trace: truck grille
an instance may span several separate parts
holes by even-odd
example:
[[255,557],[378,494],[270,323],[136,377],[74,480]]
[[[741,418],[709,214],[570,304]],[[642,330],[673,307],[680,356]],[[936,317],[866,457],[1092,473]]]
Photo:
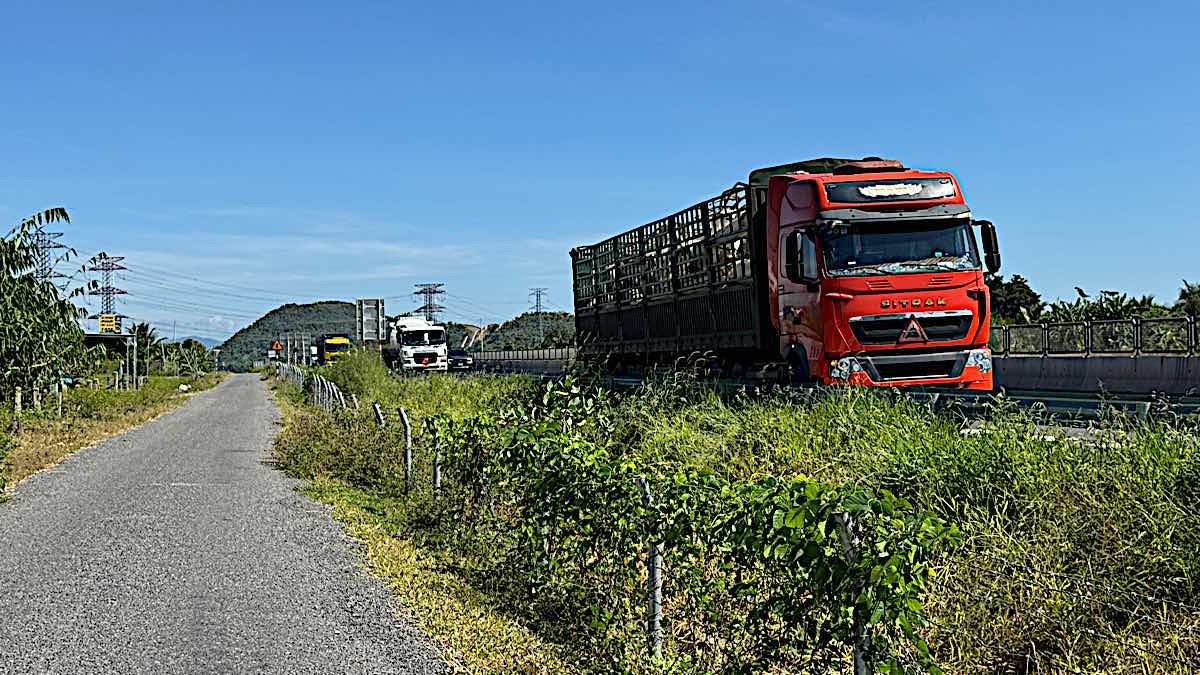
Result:
[[950,377],[955,365],[953,361],[919,361],[921,362],[898,363],[886,364],[882,362],[875,365],[881,381],[911,378],[939,378]]
[[915,319],[922,329],[929,342],[938,342],[958,340],[965,338],[970,328],[973,314],[968,310],[951,310],[942,312],[923,312],[855,317],[850,320],[851,327],[857,339],[864,345],[896,344],[900,342],[902,334],[908,329],[910,322]]
[[933,353],[906,355],[859,357],[874,382],[881,382],[919,378],[928,379],[957,377],[962,374],[968,352]]
[[438,359],[438,356],[436,352],[429,352],[425,353],[414,353],[413,358],[414,362],[418,364],[427,363],[436,363]]

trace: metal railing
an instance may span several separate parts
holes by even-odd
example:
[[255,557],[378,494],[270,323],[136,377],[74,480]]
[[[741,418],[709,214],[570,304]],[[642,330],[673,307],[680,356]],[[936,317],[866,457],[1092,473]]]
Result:
[[1102,355],[1164,355],[1195,356],[1198,352],[1197,319],[1193,316],[1173,316],[1169,317],[1069,322],[1047,322],[1035,324],[1019,324],[992,327],[989,339],[989,345],[996,356]]
[[[337,386],[319,374],[314,373],[308,379],[305,369],[292,364],[276,363],[276,373],[281,380],[288,381],[298,387],[303,388],[307,379],[309,386],[309,393],[312,402],[327,412],[332,412],[336,406],[347,407],[346,397]],[[353,407],[357,407],[357,402],[355,398]]]

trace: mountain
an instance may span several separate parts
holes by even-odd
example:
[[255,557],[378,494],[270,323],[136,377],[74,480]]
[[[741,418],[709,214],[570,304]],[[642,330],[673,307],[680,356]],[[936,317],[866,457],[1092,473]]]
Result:
[[575,338],[574,316],[566,312],[544,312],[541,316],[545,339],[539,337],[539,314],[532,312],[527,312],[501,324],[490,324],[480,346],[478,342],[471,349],[506,350],[546,348],[573,346]]
[[189,339],[198,342],[203,345],[207,350],[217,346],[222,342],[221,340],[202,336],[189,335],[178,338],[178,342],[182,342]]
[[355,307],[353,303],[337,301],[324,301],[308,304],[285,304],[269,312],[250,325],[238,331],[221,345],[221,359],[230,370],[243,371],[251,369],[255,361],[265,360],[272,342],[277,339],[286,346],[288,334],[296,341],[305,336],[307,344],[320,335],[334,333],[354,336],[355,330]]

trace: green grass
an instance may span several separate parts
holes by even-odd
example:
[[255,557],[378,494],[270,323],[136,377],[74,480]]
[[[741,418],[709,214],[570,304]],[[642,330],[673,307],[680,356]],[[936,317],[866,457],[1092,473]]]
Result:
[[[847,390],[815,404],[798,404],[780,395],[755,398],[720,396],[703,388],[663,384],[638,393],[603,397],[593,441],[660,477],[689,468],[706,469],[735,482],[770,476],[804,475],[830,484],[855,483],[890,491],[960,526],[966,540],[961,550],[937,564],[936,582],[925,603],[933,624],[925,630],[939,661],[953,673],[1050,672],[1189,672],[1184,662],[1200,656],[1200,589],[1200,447],[1194,427],[1182,422],[1139,423],[1110,414],[1084,440],[1061,437],[998,405],[984,430],[967,433],[961,420],[867,390]],[[279,452],[295,475],[350,485],[361,507],[354,515],[361,525],[387,532],[388,540],[467,587],[477,602],[517,623],[578,669],[603,670],[571,633],[527,602],[503,579],[509,562],[433,518],[426,498],[403,498],[393,429],[372,434],[351,414],[338,425],[314,413],[312,421],[295,420],[279,439]],[[326,370],[328,377],[364,400],[408,408],[418,419],[438,413],[460,418],[532,404],[540,388],[523,378],[390,377],[372,358],[360,354]],[[464,662],[480,672],[506,672],[467,658]],[[427,449],[422,427],[417,424],[419,454]],[[461,629],[429,626],[436,635]]]

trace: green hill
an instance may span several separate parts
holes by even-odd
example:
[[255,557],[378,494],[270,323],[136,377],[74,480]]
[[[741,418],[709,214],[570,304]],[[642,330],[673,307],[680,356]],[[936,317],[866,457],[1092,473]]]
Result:
[[488,350],[506,350],[566,347],[574,345],[575,333],[574,318],[572,314],[565,312],[547,312],[542,315],[545,335],[544,339],[539,339],[538,318],[537,313],[529,312],[501,324],[489,326],[481,348]]
[[287,304],[270,311],[250,325],[238,331],[221,345],[221,359],[229,370],[242,371],[251,369],[255,361],[264,360],[271,343],[275,339],[282,339],[288,334],[295,336],[307,335],[309,339],[328,333],[355,334],[355,308],[352,303],[337,301],[323,301],[309,304]]

